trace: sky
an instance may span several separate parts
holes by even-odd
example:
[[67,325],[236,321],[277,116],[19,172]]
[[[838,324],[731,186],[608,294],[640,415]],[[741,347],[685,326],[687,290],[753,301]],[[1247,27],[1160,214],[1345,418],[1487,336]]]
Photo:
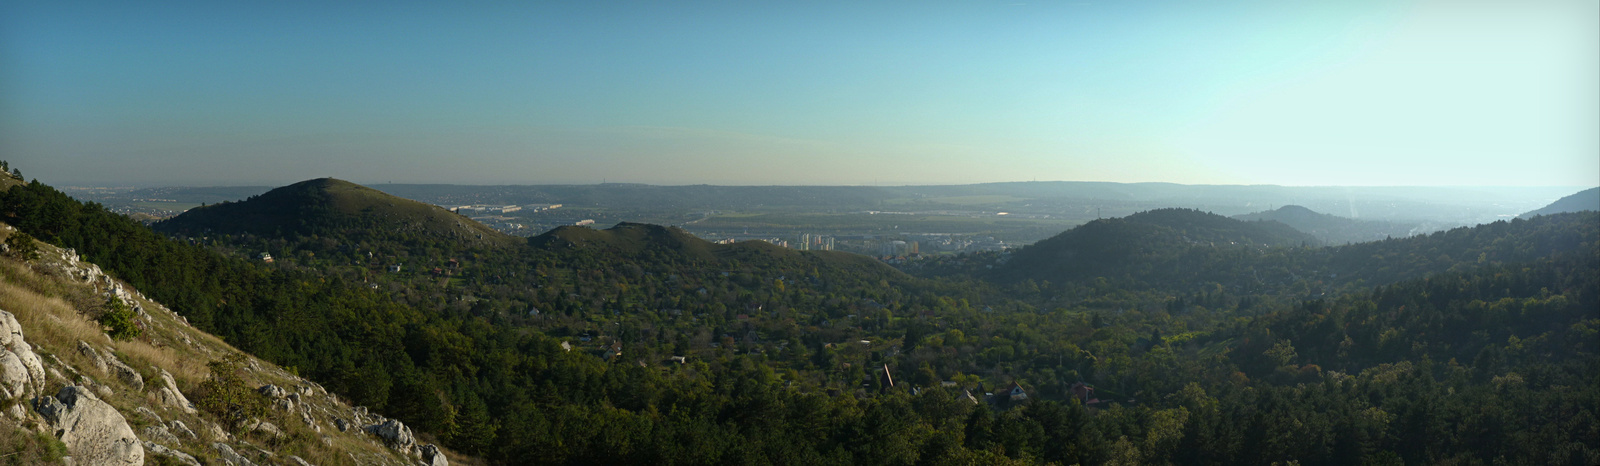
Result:
[[497,2],[162,2],[0,1],[0,157],[32,178],[62,186],[280,185],[325,175],[365,183],[529,184],[623,182],[661,184],[903,185],[1042,180],[1358,186],[1600,186],[1600,3],[1594,0],[1210,2],[1121,1]]

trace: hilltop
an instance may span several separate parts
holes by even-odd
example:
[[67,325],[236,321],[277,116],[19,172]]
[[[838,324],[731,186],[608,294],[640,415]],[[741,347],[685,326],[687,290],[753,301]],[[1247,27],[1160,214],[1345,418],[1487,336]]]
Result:
[[1329,244],[1345,244],[1381,240],[1386,238],[1410,236],[1418,226],[1407,224],[1384,221],[1365,221],[1316,212],[1310,209],[1296,205],[1289,205],[1272,210],[1234,216],[1231,218],[1247,221],[1274,221],[1285,224],[1299,231],[1312,235]]
[[1560,213],[1586,211],[1600,211],[1600,187],[1587,189],[1562,198],[1542,208],[1521,214],[1518,218],[1529,218],[1540,215],[1548,215]]
[[198,236],[210,234],[251,235],[273,238],[309,236],[347,240],[352,243],[369,242],[447,242],[478,247],[501,247],[521,243],[520,239],[506,235],[440,207],[402,198],[346,181],[330,178],[321,178],[281,187],[239,202],[229,202],[199,207],[154,225],[157,230],[171,234]]

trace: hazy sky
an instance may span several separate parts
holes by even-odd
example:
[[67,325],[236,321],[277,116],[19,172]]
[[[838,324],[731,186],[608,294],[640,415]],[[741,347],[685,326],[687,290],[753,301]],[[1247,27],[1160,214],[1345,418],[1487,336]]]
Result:
[[0,1],[0,155],[30,177],[61,185],[276,185],[326,175],[363,182],[521,183],[908,184],[1033,180],[1081,180],[1310,185],[1600,185],[1600,2],[1593,0],[1467,1],[1057,2],[1021,1],[815,2],[285,2],[281,1],[95,2]]

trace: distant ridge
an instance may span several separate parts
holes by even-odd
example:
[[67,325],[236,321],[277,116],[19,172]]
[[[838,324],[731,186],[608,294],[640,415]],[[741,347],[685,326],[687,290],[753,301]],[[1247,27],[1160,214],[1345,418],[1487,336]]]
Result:
[[1333,244],[1343,244],[1382,240],[1388,238],[1410,236],[1417,226],[1383,221],[1371,221],[1354,219],[1316,212],[1310,209],[1296,205],[1288,205],[1273,210],[1233,216],[1232,218],[1247,221],[1276,221],[1287,225],[1297,230],[1314,236],[1326,243]]
[[1529,218],[1540,215],[1548,215],[1560,213],[1586,211],[1600,211],[1600,187],[1587,189],[1562,198],[1542,208],[1519,215],[1518,218]]
[[277,188],[246,200],[199,207],[154,225],[159,231],[196,236],[206,234],[246,234],[282,238],[313,235],[344,238],[354,241],[382,241],[420,239],[453,241],[476,246],[505,246],[520,243],[520,239],[496,231],[488,227],[439,207],[394,196],[350,182],[331,178],[320,178]]
[[899,271],[867,256],[835,251],[797,251],[762,241],[747,241],[728,244],[716,244],[694,236],[681,228],[641,223],[622,222],[611,228],[602,230],[576,226],[563,226],[529,239],[529,243],[535,250],[548,252],[563,257],[572,257],[586,254],[604,259],[642,260],[646,263],[664,264],[668,263],[709,265],[737,261],[748,266],[773,267],[809,262],[811,266],[850,268],[852,272],[865,272],[901,276]]
[[1246,222],[1192,209],[1157,209],[1120,218],[1096,220],[1016,251],[1009,262],[997,271],[1001,278],[1018,279],[1031,278],[1058,281],[1072,281],[1100,276],[1141,275],[1158,262],[1157,258],[1174,256],[1191,247],[1204,247],[1210,249],[1238,250],[1320,245],[1317,238],[1275,221]]

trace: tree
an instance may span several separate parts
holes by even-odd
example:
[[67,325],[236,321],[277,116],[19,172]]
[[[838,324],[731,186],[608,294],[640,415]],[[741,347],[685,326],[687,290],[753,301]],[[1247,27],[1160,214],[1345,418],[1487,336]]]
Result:
[[11,235],[5,240],[5,245],[9,254],[25,261],[34,260],[39,257],[38,247],[33,237],[21,231],[13,231]]

